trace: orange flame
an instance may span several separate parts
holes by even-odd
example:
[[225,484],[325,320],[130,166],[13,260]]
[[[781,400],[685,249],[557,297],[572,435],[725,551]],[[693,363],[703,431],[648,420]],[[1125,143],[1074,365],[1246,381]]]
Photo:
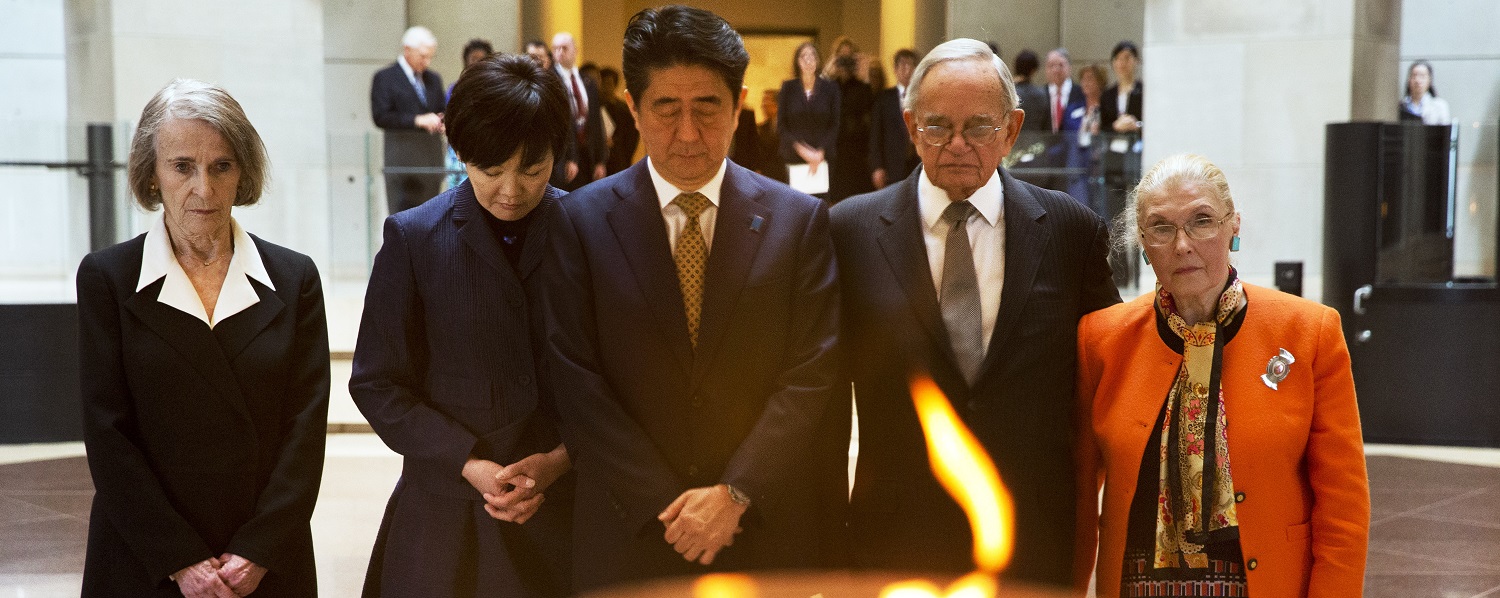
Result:
[[[1001,482],[996,466],[980,444],[958,417],[951,405],[934,382],[927,378],[918,378],[912,382],[912,396],[926,438],[930,463],[934,473],[943,486],[965,511],[970,522],[974,540],[974,559],[979,572],[993,577],[1005,567],[1012,555],[1014,538],[1014,507],[1010,494]],[[958,594],[956,584],[949,588],[949,595],[971,595],[967,592]]]

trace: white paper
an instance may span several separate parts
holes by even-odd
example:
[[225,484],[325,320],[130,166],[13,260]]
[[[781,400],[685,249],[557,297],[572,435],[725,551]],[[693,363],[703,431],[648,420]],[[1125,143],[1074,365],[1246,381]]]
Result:
[[820,164],[816,172],[810,173],[808,164],[788,164],[789,185],[796,190],[811,195],[829,192],[829,176],[830,164],[826,161]]

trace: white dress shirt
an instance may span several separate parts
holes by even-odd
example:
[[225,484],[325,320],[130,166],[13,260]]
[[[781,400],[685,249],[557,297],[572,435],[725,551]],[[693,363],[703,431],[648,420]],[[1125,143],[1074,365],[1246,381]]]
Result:
[[212,328],[219,322],[260,302],[258,295],[250,281],[251,277],[275,291],[256,245],[251,237],[231,218],[234,251],[214,309],[214,318],[210,319],[199,295],[175,256],[163,217],[158,219],[146,235],[137,292],[165,277],[157,301],[195,317]]
[[946,192],[932,184],[924,168],[918,187],[919,210],[924,226],[924,241],[934,285],[941,301],[942,278],[949,224],[940,217],[951,202],[967,199],[976,209],[966,223],[979,288],[982,318],[982,333],[987,347],[995,327],[1004,279],[1004,241],[1003,186],[998,171],[970,197],[950,199]]
[[648,155],[647,166],[661,207],[662,215],[666,225],[671,250],[675,253],[678,238],[688,223],[687,215],[674,201],[679,194],[695,191],[705,196],[711,204],[699,215],[699,226],[705,241],[705,247],[710,250],[713,243],[715,221],[720,200],[722,183],[727,166],[727,159],[720,167],[716,175],[700,188],[695,190],[683,190],[670,183],[655,169],[654,164]]
[[403,55],[398,55],[396,62],[403,71],[407,78],[409,83],[416,89],[420,88],[425,96],[421,98],[424,108],[427,102],[425,85],[425,81],[419,79],[414,70],[405,59]]
[[[588,95],[585,84],[577,68],[567,69],[558,64],[553,67],[561,79],[569,100],[570,111],[575,113],[574,117],[580,121],[587,119],[587,110],[591,105],[591,99]],[[586,111],[582,114],[577,114],[577,101],[574,96],[573,86],[576,81],[579,93],[581,94]]]

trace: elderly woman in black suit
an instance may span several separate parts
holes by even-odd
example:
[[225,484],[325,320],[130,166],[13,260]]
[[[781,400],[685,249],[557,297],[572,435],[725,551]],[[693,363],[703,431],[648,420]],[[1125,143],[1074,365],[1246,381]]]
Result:
[[165,212],[146,234],[84,257],[77,276],[85,442],[94,488],[82,596],[270,596],[313,597],[317,594],[310,520],[321,480],[330,377],[327,332],[319,275],[310,258],[250,235],[231,216],[232,207],[256,203],[264,186],[268,167],[263,144],[238,103],[223,89],[197,81],[175,80],[157,93],[145,107],[130,147],[128,184],[141,207]]
[[555,596],[567,594],[570,482],[556,483],[571,467],[566,448],[561,444],[536,356],[541,337],[539,299],[547,225],[562,193],[547,184],[555,158],[562,156],[572,130],[568,99],[560,79],[524,55],[504,55],[469,66],[459,78],[444,115],[448,139],[467,170],[468,180],[416,208],[386,219],[383,244],[374,261],[349,384],[353,399],[384,443],[404,457],[403,471],[388,504],[365,581],[364,596]]

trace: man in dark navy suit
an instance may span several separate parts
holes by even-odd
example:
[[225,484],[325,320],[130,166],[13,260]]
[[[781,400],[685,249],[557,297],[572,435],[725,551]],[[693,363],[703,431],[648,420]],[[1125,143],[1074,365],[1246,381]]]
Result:
[[739,35],[722,18],[702,9],[671,5],[632,16],[625,32],[623,66],[628,96],[648,158],[564,198],[553,240],[558,274],[549,289],[551,371],[561,428],[577,473],[574,586],[581,591],[632,579],[727,570],[818,567],[830,562],[847,497],[848,403],[834,404],[838,287],[824,204],[726,160],[743,98],[742,80],[749,59]]
[[[373,78],[371,90],[371,112],[374,123],[384,131],[384,164],[386,168],[442,167],[444,163],[442,136],[445,93],[440,75],[428,68],[436,51],[436,39],[426,27],[414,26],[405,32],[402,39],[403,49],[396,62],[377,72]],[[388,209],[392,214],[415,206],[438,194],[444,174],[437,172],[426,174],[397,172],[385,174]]]
[[939,45],[917,65],[908,94],[907,126],[922,159],[921,169],[901,183],[839,203],[830,213],[843,299],[840,342],[857,402],[860,448],[848,522],[852,558],[857,567],[965,571],[973,569],[971,531],[964,514],[931,474],[926,446],[908,388],[912,374],[930,375],[993,459],[1014,500],[1016,511],[1015,551],[1007,576],[1063,586],[1091,571],[1092,553],[1075,556],[1075,487],[1073,454],[1076,327],[1081,315],[1120,301],[1106,261],[1108,234],[1099,216],[1067,195],[1020,182],[999,165],[1016,141],[1027,115],[1021,110],[1008,70],[984,43],[961,38]]
[[913,50],[903,48],[895,53],[893,63],[897,85],[882,91],[876,100],[871,126],[869,157],[873,186],[877,190],[906,178],[920,162],[906,127],[903,116],[903,101],[908,90],[912,74],[919,58]]

